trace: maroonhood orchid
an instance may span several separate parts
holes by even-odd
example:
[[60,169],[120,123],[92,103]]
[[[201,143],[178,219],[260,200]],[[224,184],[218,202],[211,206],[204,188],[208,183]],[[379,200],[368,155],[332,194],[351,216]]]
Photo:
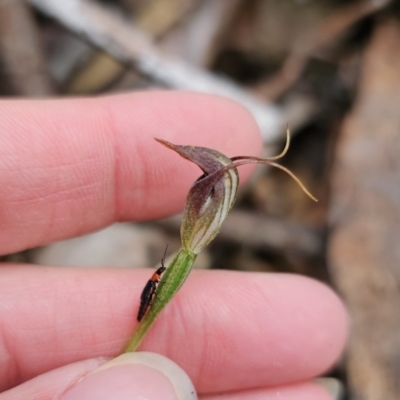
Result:
[[145,335],[162,310],[182,286],[192,268],[195,260],[200,251],[215,238],[235,201],[239,182],[237,167],[247,164],[265,164],[279,168],[289,174],[310,198],[317,201],[307,190],[295,175],[284,167],[274,162],[285,155],[289,147],[290,141],[289,129],[287,129],[287,138],[284,150],[277,156],[265,159],[254,157],[240,156],[229,158],[216,150],[200,147],[175,145],[161,139],[156,139],[159,143],[176,152],[184,158],[198,165],[203,172],[190,189],[186,201],[181,228],[181,236],[182,246],[169,265],[157,289],[151,306],[132,337],[125,351],[135,351]]

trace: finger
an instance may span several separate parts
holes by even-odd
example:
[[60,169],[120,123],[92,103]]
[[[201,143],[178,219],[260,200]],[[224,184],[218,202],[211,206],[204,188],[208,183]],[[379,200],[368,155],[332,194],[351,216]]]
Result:
[[[291,275],[238,273],[225,271],[195,271],[178,294],[156,322],[140,349],[153,351],[171,358],[187,372],[198,390],[204,393],[277,385],[311,378],[325,371],[335,362],[343,348],[347,331],[345,311],[340,301],[327,287],[309,279]],[[60,366],[87,358],[118,355],[136,326],[135,320],[140,292],[149,277],[149,271],[60,269],[56,268],[4,266],[0,275],[0,291],[2,298],[0,305],[0,376],[6,377],[0,384],[13,385]]]
[[87,99],[30,101],[0,101],[0,185],[3,189],[0,207],[0,253],[7,253],[95,230],[117,220],[141,220],[161,217],[181,210],[189,187],[201,173],[199,169],[155,141],[154,136],[176,143],[198,145],[215,148],[231,156],[241,154],[254,154],[259,152],[261,144],[258,128],[249,113],[237,104],[219,97],[192,93],[166,92],[152,92]]
[[197,399],[195,389],[184,371],[169,359],[154,353],[139,352],[135,353],[125,354],[107,362],[103,359],[94,359],[76,363],[54,370],[39,376],[2,394],[2,400],[38,400],[49,399],[74,400],[145,399],[163,399],[167,400],[182,399]]
[[272,388],[263,388],[237,392],[205,396],[201,397],[201,400],[274,400],[278,399],[287,400],[332,400],[332,398],[326,389],[325,389],[319,385],[312,382],[306,382],[304,383],[300,383],[287,386],[283,386]]
[[95,370],[107,361],[105,358],[97,358],[78,362],[58,368],[54,370],[38,376],[18,386],[1,393],[1,400],[23,400],[27,399],[32,400],[55,399],[59,399],[61,394],[65,392],[83,377]]

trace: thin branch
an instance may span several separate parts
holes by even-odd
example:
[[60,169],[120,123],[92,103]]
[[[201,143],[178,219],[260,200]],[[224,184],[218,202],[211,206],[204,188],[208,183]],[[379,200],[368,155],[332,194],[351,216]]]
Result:
[[353,26],[362,19],[380,10],[388,5],[392,0],[363,0],[340,7],[332,13],[317,26],[305,31],[294,43],[291,52],[276,75],[257,83],[252,88],[254,92],[267,99],[276,99],[286,91],[297,81],[304,70],[310,58],[315,55],[320,51],[337,40]]
[[[271,217],[261,213],[256,214],[241,210],[232,210],[222,226],[219,234],[215,240],[218,241],[233,241],[256,249],[263,248],[273,249],[275,251],[286,251],[297,252],[305,256],[310,257],[322,256],[323,250],[323,240],[319,229],[302,225],[279,218]],[[156,222],[157,225],[174,232],[178,233],[181,225],[181,215],[162,220]]]
[[107,52],[122,62],[132,66],[143,74],[164,85],[171,88],[209,93],[227,97],[240,103],[250,111],[258,123],[264,138],[264,142],[272,142],[280,136],[285,124],[281,110],[274,106],[260,101],[232,82],[190,65],[181,60],[170,58],[162,54],[145,34],[133,24],[123,19],[106,8],[88,0],[27,0],[34,6],[46,14],[54,18],[75,33],[84,37],[91,43]]

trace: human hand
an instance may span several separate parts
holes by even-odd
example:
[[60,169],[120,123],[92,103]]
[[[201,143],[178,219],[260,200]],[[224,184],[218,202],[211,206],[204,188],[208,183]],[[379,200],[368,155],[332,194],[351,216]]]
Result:
[[[159,218],[180,211],[190,184],[199,176],[199,170],[156,143],[152,138],[160,137],[174,143],[198,145],[217,149],[231,157],[239,154],[258,155],[261,145],[258,129],[249,114],[239,106],[221,98],[197,94],[166,92],[151,92],[91,99],[0,102],[0,184],[2,188],[0,244],[1,255],[93,231],[119,220],[142,220]],[[341,354],[347,334],[346,315],[341,302],[331,290],[318,282],[299,276],[218,271],[194,271],[179,293],[161,315],[140,348],[165,355],[186,370],[202,399],[251,400],[275,398],[278,391],[284,399],[328,400],[328,393],[310,380],[328,369]],[[125,373],[114,368],[99,373],[94,394],[93,379],[82,378],[119,353],[136,326],[136,315],[140,293],[149,276],[149,270],[62,268],[2,264],[0,272],[0,378],[0,399],[137,399],[149,387],[156,388],[160,377],[149,370],[131,370],[130,386],[121,388],[119,378]],[[157,399],[177,398],[165,391]],[[239,171],[244,178],[251,172],[250,166]]]

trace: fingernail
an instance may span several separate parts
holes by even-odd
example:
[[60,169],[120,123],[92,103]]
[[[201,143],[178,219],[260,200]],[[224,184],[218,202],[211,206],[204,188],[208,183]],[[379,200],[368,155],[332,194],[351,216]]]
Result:
[[326,377],[324,378],[318,378],[314,380],[315,382],[326,389],[331,396],[332,400],[342,400],[344,397],[344,386],[338,379]]
[[197,400],[195,389],[189,377],[179,366],[169,359],[158,354],[147,352],[135,352],[124,354],[104,364],[99,368],[81,379],[62,396],[60,400],[135,400],[141,399],[152,400]]

